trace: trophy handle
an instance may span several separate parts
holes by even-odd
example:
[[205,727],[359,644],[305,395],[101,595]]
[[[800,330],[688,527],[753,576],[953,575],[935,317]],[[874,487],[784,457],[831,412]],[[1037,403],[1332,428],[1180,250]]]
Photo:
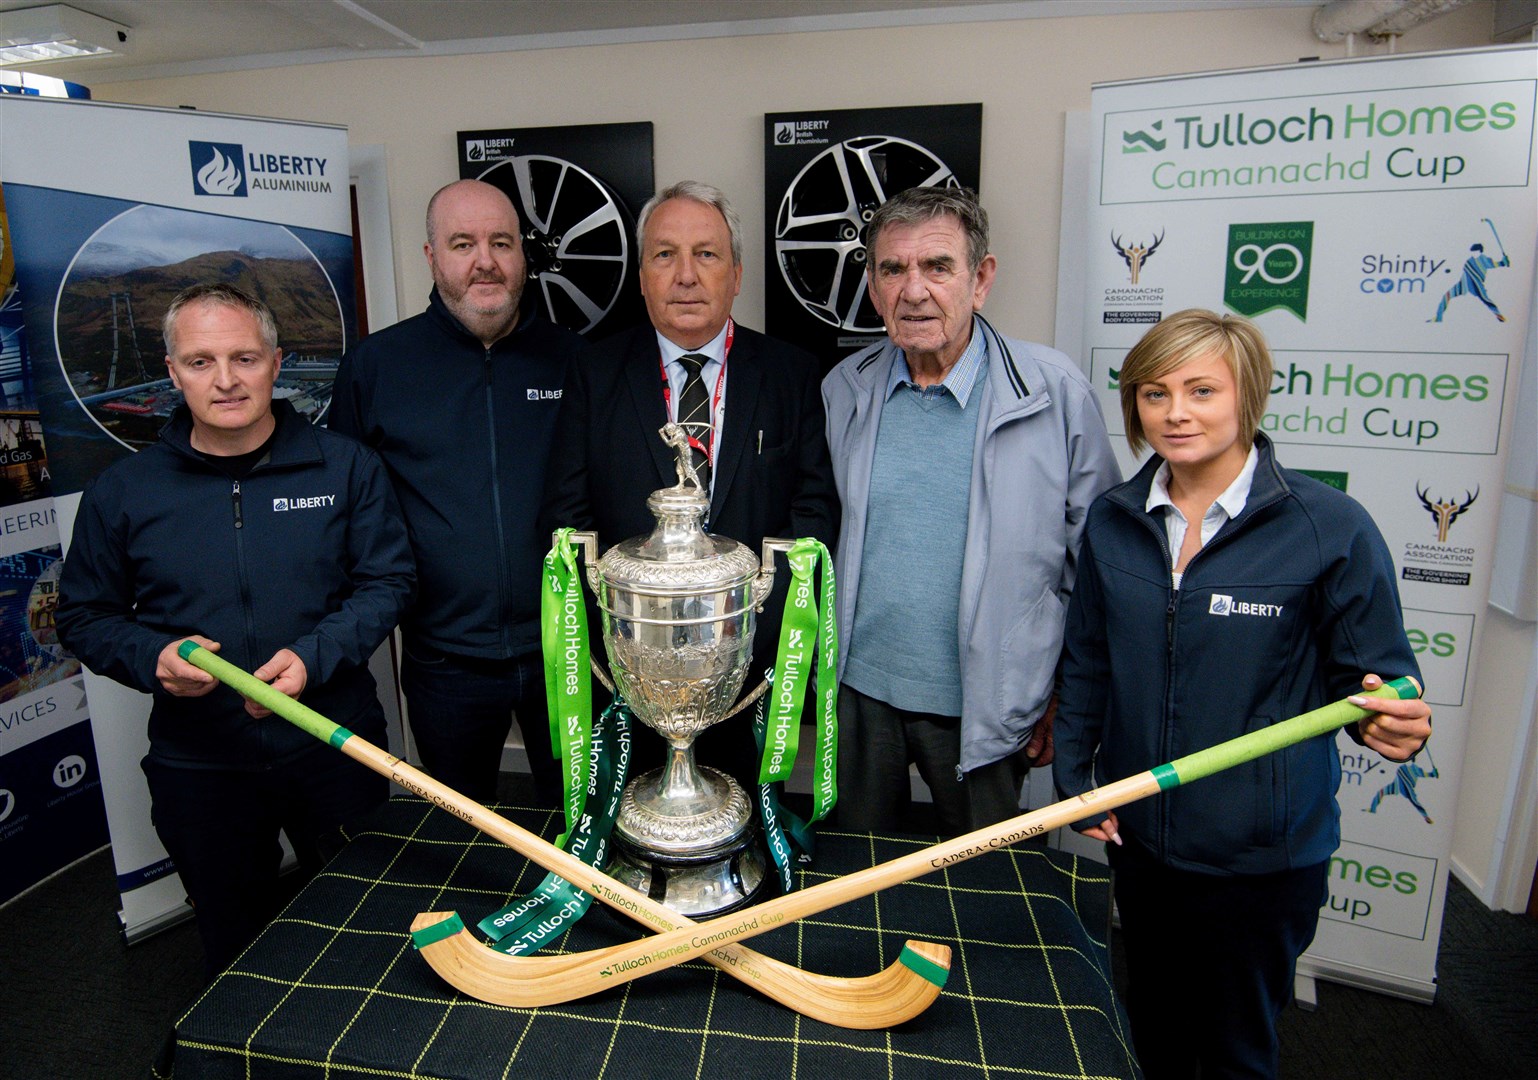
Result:
[[752,602],[755,611],[760,611],[772,590],[775,574],[774,556],[776,552],[787,553],[794,547],[796,541],[781,538],[765,537],[762,544],[761,567],[752,584]]
[[[596,597],[599,593],[597,535],[593,530],[576,530],[571,533],[570,541],[581,549],[586,579],[590,589]],[[590,666],[593,673],[603,687],[611,694],[615,694],[615,686],[610,676],[603,670],[598,661],[596,651],[590,651]]]
[[[763,539],[760,571],[752,583],[752,603],[755,611],[760,611],[772,590],[775,574],[774,553],[788,553],[797,541],[787,539],[767,537]],[[770,685],[768,680],[764,678],[721,719],[730,718],[752,705],[768,691]]]

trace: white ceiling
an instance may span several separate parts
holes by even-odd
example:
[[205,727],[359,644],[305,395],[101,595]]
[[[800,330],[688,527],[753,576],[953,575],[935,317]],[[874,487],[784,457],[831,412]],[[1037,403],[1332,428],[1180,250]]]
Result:
[[[24,70],[86,84],[380,56],[443,55],[647,40],[954,22],[1256,6],[1317,5],[1318,0],[876,0],[71,0],[70,6],[130,27],[130,51],[125,55],[31,65]],[[41,6],[46,0],[0,0],[0,11]]]

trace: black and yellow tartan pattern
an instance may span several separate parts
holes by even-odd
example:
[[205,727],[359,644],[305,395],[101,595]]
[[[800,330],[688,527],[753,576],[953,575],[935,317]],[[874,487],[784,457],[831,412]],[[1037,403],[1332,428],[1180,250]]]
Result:
[[[1137,1076],[1126,1021],[1113,993],[1107,948],[1110,890],[1106,867],[1046,848],[1006,849],[798,921],[744,943],[751,948],[822,974],[871,974],[894,960],[908,937],[946,943],[953,949],[951,977],[939,999],[920,1017],[889,1031],[853,1031],[811,1021],[697,960],[564,1005],[529,1010],[489,1005],[463,996],[440,979],[411,947],[408,928],[417,912],[458,910],[468,924],[533,888],[544,872],[444,811],[405,797],[383,807],[246,952],[199,997],[177,1024],[174,1069],[176,1079],[345,1077],[766,1078],[975,1077],[1088,1078]],[[927,843],[921,838],[826,832],[819,835],[817,863],[802,878],[808,884],[896,857]],[[593,949],[636,937],[638,927],[596,905],[553,951]],[[548,836],[560,830],[558,814],[504,807],[507,817]]]

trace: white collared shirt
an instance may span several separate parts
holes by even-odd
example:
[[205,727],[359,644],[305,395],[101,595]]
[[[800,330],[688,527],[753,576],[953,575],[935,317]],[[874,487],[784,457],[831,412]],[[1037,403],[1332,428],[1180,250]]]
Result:
[[[1200,524],[1200,544],[1204,547],[1224,524],[1241,513],[1247,502],[1258,461],[1258,453],[1253,444],[1243,467],[1232,483],[1217,497],[1205,513]],[[1180,588],[1182,574],[1175,569],[1189,526],[1185,517],[1169,497],[1170,466],[1164,461],[1155,473],[1145,507],[1151,513],[1160,507],[1164,508],[1164,521],[1171,562],[1172,581],[1176,590]]]
[[[670,395],[669,419],[676,421],[678,404],[688,373],[687,368],[678,359],[687,353],[704,355],[710,358],[701,368],[701,375],[706,392],[711,398],[714,411],[713,422],[716,428],[717,444],[725,407],[727,380],[722,375],[726,357],[725,348],[728,326],[723,326],[720,332],[702,347],[695,349],[685,349],[675,344],[660,334],[656,335],[663,364],[668,376]],[[721,382],[720,401],[714,400],[718,378]]]

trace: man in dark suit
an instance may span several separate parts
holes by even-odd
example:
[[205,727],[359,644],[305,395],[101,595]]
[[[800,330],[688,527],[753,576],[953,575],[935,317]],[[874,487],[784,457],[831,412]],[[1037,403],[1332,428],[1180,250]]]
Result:
[[[581,352],[566,382],[547,478],[542,524],[545,530],[566,526],[597,530],[600,550],[652,530],[656,522],[645,503],[650,492],[676,483],[675,453],[657,434],[667,420],[699,420],[713,427],[690,432],[696,466],[712,495],[707,531],[737,540],[758,554],[764,536],[813,537],[834,544],[839,512],[825,437],[819,366],[811,354],[735,324],[729,315],[743,276],[739,218],[721,191],[703,183],[685,180],[661,191],[646,204],[639,217],[640,285],[651,324],[622,332]],[[726,770],[753,790],[758,775],[749,725],[737,720],[714,726],[696,744],[698,759]],[[780,559],[775,590],[757,623],[753,679],[773,663],[789,570]],[[661,762],[662,741],[648,730],[638,733],[634,773]]]

